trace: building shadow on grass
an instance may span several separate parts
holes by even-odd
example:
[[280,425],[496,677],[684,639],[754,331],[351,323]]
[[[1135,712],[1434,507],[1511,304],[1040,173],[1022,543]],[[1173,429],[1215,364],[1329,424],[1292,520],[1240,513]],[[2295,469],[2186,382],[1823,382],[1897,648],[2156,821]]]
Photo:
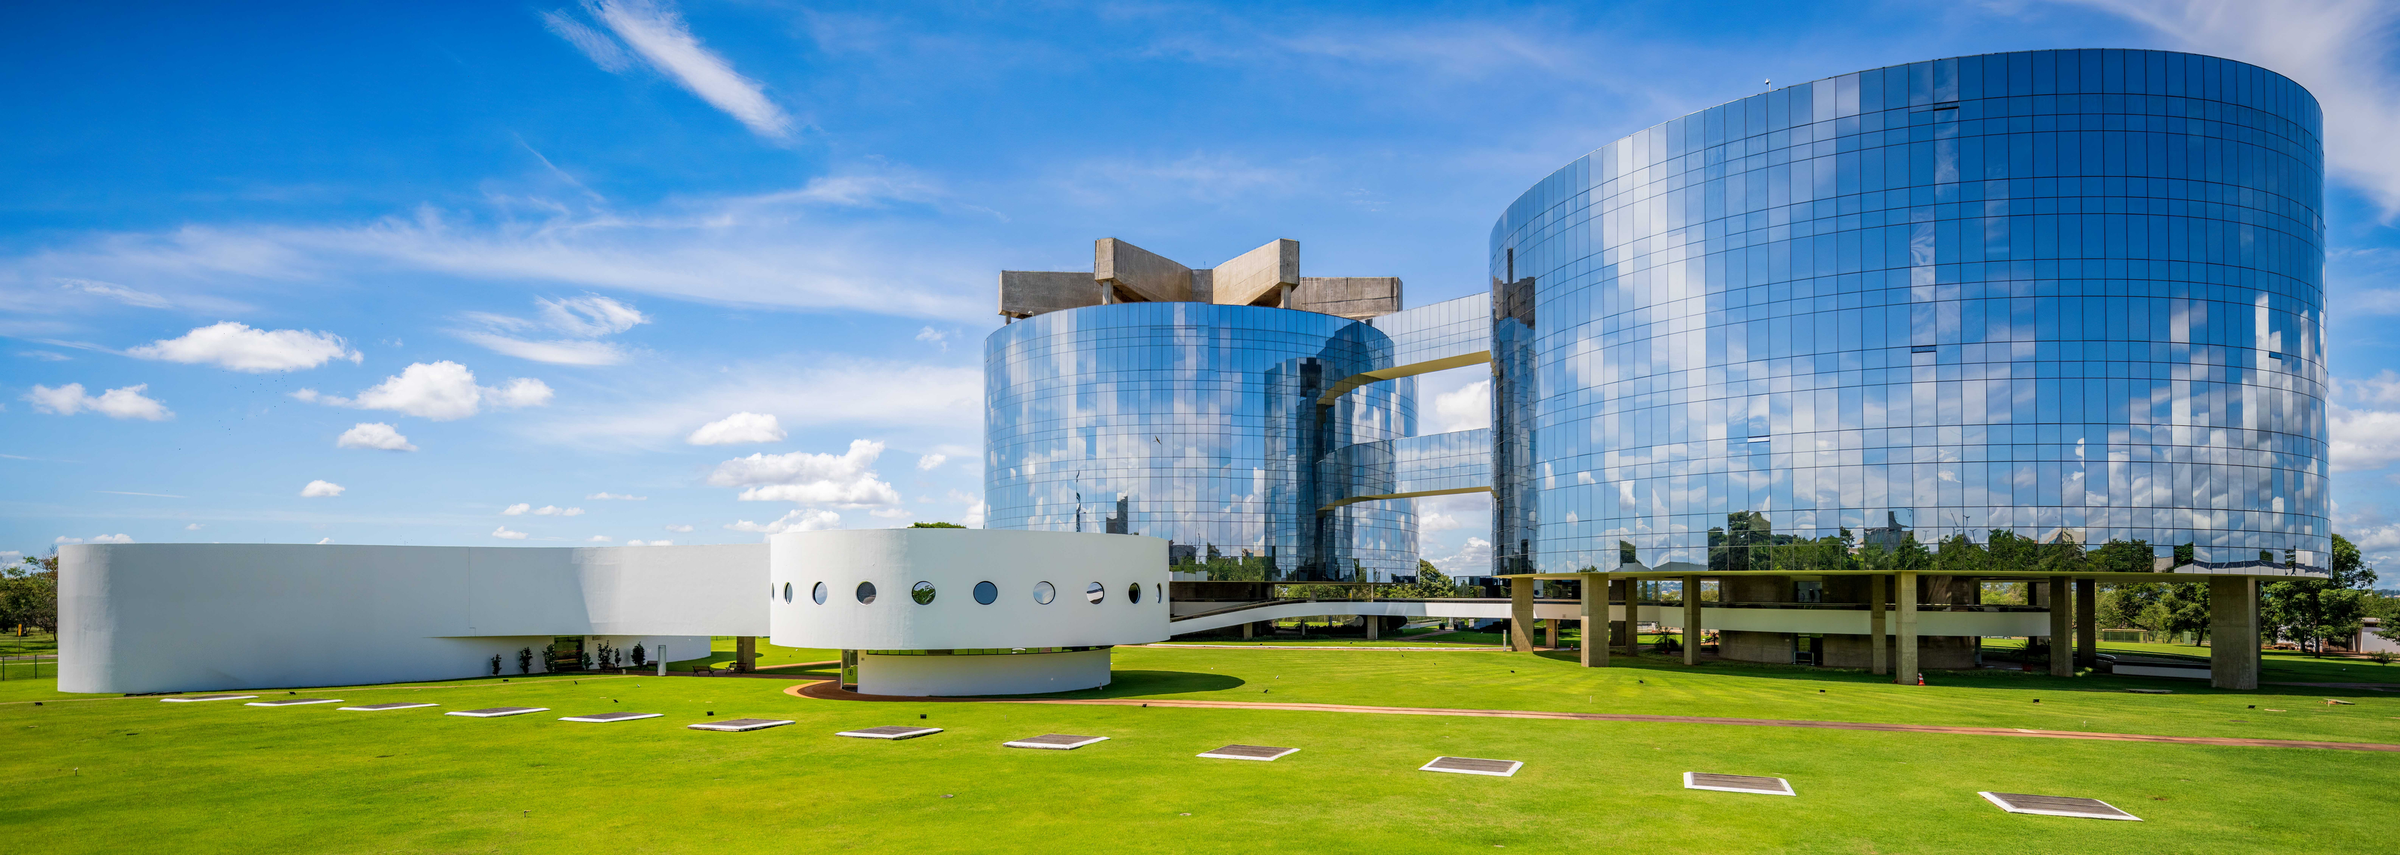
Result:
[[1037,696],[1044,697],[1084,699],[1136,698],[1230,690],[1244,685],[1246,681],[1230,675],[1207,672],[1120,669],[1112,671],[1112,682],[1107,686],[1093,689]]

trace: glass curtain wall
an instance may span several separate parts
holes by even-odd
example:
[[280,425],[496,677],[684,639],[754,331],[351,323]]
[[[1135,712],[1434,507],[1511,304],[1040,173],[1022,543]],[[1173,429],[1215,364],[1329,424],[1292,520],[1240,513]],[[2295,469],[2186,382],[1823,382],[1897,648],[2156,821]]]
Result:
[[1762,93],[1629,135],[1565,166],[1518,199],[1493,227],[1490,270],[1497,289],[1528,283],[1531,379],[1495,405],[1495,434],[1506,451],[1511,414],[1530,420],[1531,490],[1512,492],[1496,466],[1497,530],[1530,542],[1530,563],[1544,571],[1676,562],[1729,569],[1804,563],[1813,542],[1883,545],[1884,561],[1913,561],[1938,540],[1972,553],[2031,553],[2032,545],[2125,543],[2136,553],[2222,564],[2323,564],[2329,541],[2323,321],[2322,120],[2315,98],[2287,77],[2207,55],[2084,49],[1994,54],[1886,67]]

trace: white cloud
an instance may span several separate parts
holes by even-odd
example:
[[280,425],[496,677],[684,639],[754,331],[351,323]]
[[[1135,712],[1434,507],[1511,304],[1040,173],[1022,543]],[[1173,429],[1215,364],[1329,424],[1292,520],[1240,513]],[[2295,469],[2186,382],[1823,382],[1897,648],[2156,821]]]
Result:
[[75,538],[63,536],[58,536],[53,541],[54,545],[78,544],[84,542],[82,538]]
[[2357,409],[2328,403],[2331,469],[2337,473],[2379,469],[2400,460],[2400,412]]
[[687,444],[704,446],[775,442],[785,439],[787,435],[774,415],[749,412],[736,413],[707,424],[692,432],[685,440]]
[[337,497],[343,494],[347,489],[343,486],[323,480],[312,480],[300,491],[299,496],[311,498]]
[[1474,382],[1453,391],[1436,395],[1434,399],[1434,433],[1469,430],[1490,427],[1491,382],[1487,379]]
[[938,331],[930,325],[922,328],[914,338],[918,341],[932,343],[938,345],[941,351],[946,352],[948,348],[948,340],[951,336],[950,332]]
[[983,528],[988,511],[988,506],[984,501],[976,500],[969,505],[961,520],[961,524],[969,528]]
[[631,57],[615,41],[575,20],[562,11],[542,12],[545,26],[578,49],[603,70],[612,73],[621,72],[631,65]]
[[105,282],[85,279],[60,278],[55,280],[63,289],[79,291],[108,299],[127,305],[145,308],[167,308],[172,304],[161,296]]
[[2373,377],[2363,380],[2342,380],[2337,377],[2333,385],[2337,393],[2354,401],[2371,405],[2400,406],[2400,374],[2386,368]]
[[775,534],[787,531],[808,531],[841,529],[840,515],[830,511],[807,509],[798,509],[790,512],[776,520],[763,524],[742,520],[724,526],[727,530],[768,534]]
[[529,535],[525,532],[513,531],[502,526],[496,528],[490,535],[496,538],[514,540],[522,540],[527,539]]
[[21,562],[25,557],[25,553],[18,550],[5,550],[0,552],[0,566],[11,565]]
[[1448,575],[1455,576],[1472,576],[1489,575],[1492,569],[1492,543],[1480,537],[1469,537],[1457,553],[1443,558],[1426,558]]
[[869,512],[871,516],[881,519],[892,520],[907,519],[916,515],[904,508],[891,507],[875,509]]
[[323,545],[332,543],[330,537],[323,537],[317,543],[317,545]]
[[632,546],[669,546],[673,545],[673,540],[657,540],[645,541],[637,539],[627,541],[625,545]]
[[2400,158],[2391,157],[2391,140],[2400,139],[2400,76],[2393,73],[2394,30],[2400,30],[2400,4],[2374,0],[2074,0],[2150,26],[2184,48],[2252,63],[2286,75],[2311,90],[2324,110],[2326,160],[2331,172],[2364,190],[2379,205],[2387,222],[2400,214]]
[[747,501],[780,501],[854,508],[900,504],[902,498],[889,483],[879,480],[871,467],[884,448],[883,443],[860,439],[853,442],[844,455],[797,453],[775,455],[757,454],[722,462],[707,480],[716,487],[746,487],[736,498]]
[[562,508],[552,505],[535,508],[528,503],[517,503],[508,506],[501,511],[502,515],[514,516],[523,515],[572,517],[582,515],[586,512],[580,508],[572,507]]
[[384,423],[357,423],[354,427],[343,433],[337,440],[337,448],[350,448],[411,452],[419,450],[392,425]]
[[688,524],[669,524],[664,526],[665,530],[680,533],[687,533],[693,531],[694,527]]
[[349,348],[341,337],[328,333],[304,330],[263,330],[227,320],[210,326],[195,328],[183,336],[129,349],[128,354],[140,358],[191,364],[205,363],[247,373],[283,372],[316,367],[334,359],[346,359],[356,364],[364,358],[358,351]]
[[95,536],[87,542],[94,543],[125,544],[134,543],[133,539],[127,534],[120,533],[112,535],[105,534]]
[[197,531],[202,529],[205,525],[198,523],[191,523],[184,527],[186,531]]
[[[625,360],[626,354],[618,345],[596,340],[649,322],[649,318],[629,305],[607,297],[587,294],[581,297],[558,299],[538,299],[539,321],[476,311],[465,316],[486,329],[457,332],[460,337],[506,355],[546,363],[591,366],[616,364]],[[544,327],[567,337],[562,339],[530,340],[513,334],[536,327]]]
[[930,453],[921,456],[917,463],[917,468],[921,471],[929,471],[942,465],[948,459],[947,455],[938,453]]
[[642,501],[648,497],[604,492],[587,495],[587,500],[609,500]]
[[611,537],[603,535],[595,535],[587,538],[587,542],[598,543],[606,543],[614,541]]
[[147,383],[109,390],[98,396],[88,396],[80,383],[71,383],[56,389],[36,384],[22,399],[31,402],[36,412],[60,415],[72,415],[86,411],[96,412],[117,419],[138,419],[161,421],[173,418],[175,414],[160,402],[144,395]]
[[498,409],[547,405],[554,393],[540,380],[517,377],[501,388],[478,386],[473,372],[457,362],[412,363],[402,373],[360,393],[354,398],[327,396],[305,388],[293,394],[301,400],[367,409],[390,410],[438,421],[454,420],[475,415],[486,403]]
[[508,515],[512,516],[525,514],[531,511],[531,507],[529,503],[517,503],[508,506],[501,511],[501,515]]
[[[549,442],[598,446],[641,445],[682,441],[693,429],[690,420],[693,413],[776,412],[779,426],[795,431],[805,426],[835,426],[848,431],[874,426],[957,431],[960,439],[976,437],[982,414],[981,367],[862,361],[845,356],[808,356],[803,359],[736,365],[723,372],[661,374],[644,385],[650,391],[643,406],[594,407],[559,413],[527,427]],[[969,449],[949,452],[954,458],[975,453]]]
[[589,10],[639,55],[695,95],[743,123],[759,136],[781,140],[790,136],[791,120],[762,90],[760,84],[737,73],[725,59],[704,47],[670,6],[645,0],[603,0]]

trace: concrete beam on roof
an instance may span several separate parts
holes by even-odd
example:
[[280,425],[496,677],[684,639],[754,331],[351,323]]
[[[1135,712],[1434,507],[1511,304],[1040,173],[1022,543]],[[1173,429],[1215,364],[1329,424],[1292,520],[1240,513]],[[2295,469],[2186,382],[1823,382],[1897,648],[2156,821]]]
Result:
[[1212,268],[1212,302],[1223,305],[1260,305],[1284,307],[1287,289],[1300,286],[1298,241],[1277,239]]
[[998,314],[1012,318],[1023,318],[1050,312],[1102,304],[1102,287],[1089,272],[1029,271],[1000,271]]
[[1364,320],[1397,312],[1402,308],[1402,283],[1398,277],[1301,277],[1286,308],[1332,315],[1358,320]]
[[1192,300],[1193,272],[1191,268],[1116,238],[1103,238],[1096,241],[1093,279],[1105,286],[1114,286],[1121,294],[1135,301],[1163,302]]

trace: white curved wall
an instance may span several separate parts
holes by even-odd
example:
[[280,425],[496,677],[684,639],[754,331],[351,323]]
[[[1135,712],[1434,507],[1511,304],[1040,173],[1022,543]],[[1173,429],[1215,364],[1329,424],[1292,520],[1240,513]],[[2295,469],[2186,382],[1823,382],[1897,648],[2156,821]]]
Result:
[[[894,529],[788,532],[770,537],[770,577],[773,593],[768,619],[775,645],[864,650],[934,650],[1090,646],[1153,642],[1168,637],[1166,540],[1142,536],[1083,533],[965,529]],[[910,598],[911,587],[921,580],[935,585],[934,602],[920,605]],[[983,580],[995,583],[998,597],[989,605],[976,603],[972,588]],[[1057,598],[1045,606],[1034,599],[1035,586],[1044,580],[1056,586]],[[853,595],[860,582],[872,582],[878,591],[874,603],[862,604]],[[1084,590],[1097,581],[1107,592],[1099,604],[1088,603]],[[820,605],[810,595],[820,581],[828,587],[826,602]],[[1140,585],[1140,602],[1132,602],[1127,589]]]
[[1068,652],[962,656],[861,654],[859,663],[858,690],[861,694],[901,696],[976,696],[1036,694],[1079,690],[1104,686],[1110,682],[1111,650],[1095,649]]
[[359,684],[488,675],[491,655],[502,655],[505,673],[514,673],[517,650],[547,646],[556,636],[602,635],[640,637],[648,648],[663,640],[678,658],[704,650],[706,635],[758,635],[767,628],[758,598],[766,582],[766,545],[585,548],[455,547],[234,544],[84,544],[60,549],[60,690],[124,693]]

